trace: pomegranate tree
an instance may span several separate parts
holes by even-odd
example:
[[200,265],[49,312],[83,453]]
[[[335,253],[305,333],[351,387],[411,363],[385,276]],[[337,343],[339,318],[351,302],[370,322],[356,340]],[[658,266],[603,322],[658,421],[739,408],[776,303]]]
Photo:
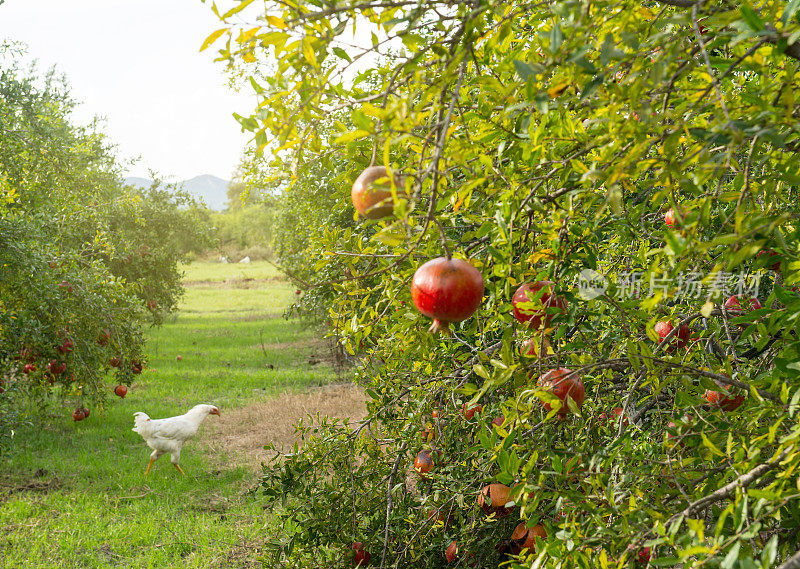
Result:
[[530,328],[537,330],[549,328],[554,312],[565,313],[567,306],[566,298],[554,294],[554,283],[550,281],[535,281],[530,283],[525,283],[517,289],[512,298],[513,312],[516,319]]
[[447,332],[449,323],[462,321],[470,317],[480,305],[484,289],[483,277],[477,269],[465,260],[440,257],[428,261],[418,268],[413,277],[411,287],[412,300],[419,311],[423,314],[434,319],[429,331],[434,334],[440,330]]
[[[387,169],[383,166],[370,166],[365,169],[354,182],[351,191],[351,199],[356,210],[363,216],[369,219],[377,219],[388,216],[393,212],[394,204],[391,188],[391,183]],[[396,187],[401,187],[401,179],[395,175],[393,182]]]

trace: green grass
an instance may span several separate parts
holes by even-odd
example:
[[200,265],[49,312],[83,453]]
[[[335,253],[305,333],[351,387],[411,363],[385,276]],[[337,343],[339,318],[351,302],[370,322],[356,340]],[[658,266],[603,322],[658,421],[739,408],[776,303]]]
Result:
[[[280,316],[294,293],[284,282],[269,281],[247,289],[225,287],[214,284],[189,286],[180,315],[148,335],[149,367],[123,400],[113,398],[104,409],[93,409],[90,418],[74,424],[66,407],[54,418],[39,419],[34,425],[19,428],[11,452],[0,459],[4,473],[0,478],[0,568],[198,567],[252,567],[256,556],[252,544],[263,543],[269,519],[258,498],[246,493],[258,480],[247,468],[231,466],[230,456],[204,456],[196,440],[186,444],[180,462],[188,476],[182,478],[163,456],[146,478],[143,474],[150,450],[138,434],[131,432],[133,412],[141,410],[156,418],[180,414],[198,402],[211,402],[226,410],[287,389],[299,389],[332,381],[332,372],[324,366],[311,367],[307,363],[312,331]],[[186,280],[225,280],[219,264],[189,265]],[[255,267],[254,274],[267,275],[267,267]],[[227,265],[236,276],[240,266]]]
[[242,280],[247,279],[280,279],[280,274],[277,268],[269,262],[263,261],[255,261],[247,264],[241,263],[233,263],[227,264],[216,262],[197,262],[181,267],[184,272],[184,281],[191,283],[201,281],[223,282],[234,279]]

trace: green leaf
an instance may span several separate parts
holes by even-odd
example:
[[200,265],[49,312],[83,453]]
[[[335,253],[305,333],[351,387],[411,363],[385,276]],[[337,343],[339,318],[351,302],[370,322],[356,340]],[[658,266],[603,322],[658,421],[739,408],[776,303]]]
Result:
[[723,560],[720,565],[720,569],[733,569],[737,563],[739,554],[740,547],[740,543],[736,542],[727,555]]
[[597,74],[597,70],[593,63],[585,57],[585,54],[581,52],[577,52],[570,57],[569,61],[575,64],[588,74],[593,75]]
[[333,51],[338,57],[347,61],[348,62],[352,62],[351,58],[350,57],[345,50],[339,47],[332,47]]
[[513,63],[518,74],[526,82],[530,77],[535,76],[536,72],[528,63],[518,60],[514,60]]
[[477,364],[473,366],[473,370],[475,374],[483,378],[488,380],[490,376],[488,372],[484,366],[480,364]]
[[199,50],[202,52],[215,42],[222,34],[228,31],[228,28],[223,28],[215,31],[207,37],[201,46]]
[[534,100],[534,107],[541,113],[546,115],[549,111],[549,102],[550,100],[548,94],[538,94]]
[[777,557],[778,541],[778,534],[772,536],[764,548],[761,557],[762,569],[768,569],[772,567]]
[[222,15],[221,19],[226,19],[233,15],[234,15],[240,12],[244,9],[249,5],[255,1],[253,0],[241,0],[241,2]]
[[724,457],[725,455],[707,436],[704,432],[700,432],[705,447],[712,451],[715,454],[719,456]]
[[357,130],[346,133],[337,137],[334,141],[334,143],[339,144],[343,144],[364,138],[370,136],[371,133],[365,130],[361,129],[357,129]]
[[800,7],[800,0],[790,0],[787,4],[785,8],[781,17],[781,20],[784,26],[788,25],[789,21],[794,15]]
[[758,32],[762,31],[765,27],[764,23],[761,19],[749,4],[745,3],[740,7],[740,11],[746,23],[753,31]]
[[308,63],[314,67],[318,66],[317,65],[316,55],[310,41],[306,39],[301,40],[301,45],[302,53],[304,58]]
[[559,24],[557,22],[551,30],[549,35],[550,43],[550,51],[554,53],[559,49],[562,44],[564,40],[564,36]]
[[400,222],[396,222],[383,228],[375,234],[374,238],[382,243],[392,247],[398,246],[407,241],[407,237],[403,226]]

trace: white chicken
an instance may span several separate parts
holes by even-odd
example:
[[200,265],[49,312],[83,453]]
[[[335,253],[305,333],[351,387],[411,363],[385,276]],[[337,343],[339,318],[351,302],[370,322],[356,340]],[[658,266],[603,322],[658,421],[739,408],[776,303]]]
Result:
[[195,406],[184,415],[161,419],[152,419],[146,414],[142,412],[134,412],[134,426],[133,431],[141,435],[149,447],[153,449],[145,472],[147,476],[153,464],[161,455],[169,453],[171,457],[171,462],[181,474],[186,475],[179,464],[181,450],[184,443],[196,434],[202,422],[210,415],[220,415],[220,410],[214,405],[200,404]]

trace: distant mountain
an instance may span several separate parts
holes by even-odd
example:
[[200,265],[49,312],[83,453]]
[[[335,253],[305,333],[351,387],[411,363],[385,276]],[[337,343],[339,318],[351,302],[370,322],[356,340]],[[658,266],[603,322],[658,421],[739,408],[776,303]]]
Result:
[[[194,197],[201,198],[207,207],[213,210],[220,211],[226,209],[228,200],[227,191],[229,181],[221,179],[212,175],[205,174],[176,183]],[[123,180],[124,183],[138,188],[147,188],[151,186],[153,180],[137,177],[128,177]]]

